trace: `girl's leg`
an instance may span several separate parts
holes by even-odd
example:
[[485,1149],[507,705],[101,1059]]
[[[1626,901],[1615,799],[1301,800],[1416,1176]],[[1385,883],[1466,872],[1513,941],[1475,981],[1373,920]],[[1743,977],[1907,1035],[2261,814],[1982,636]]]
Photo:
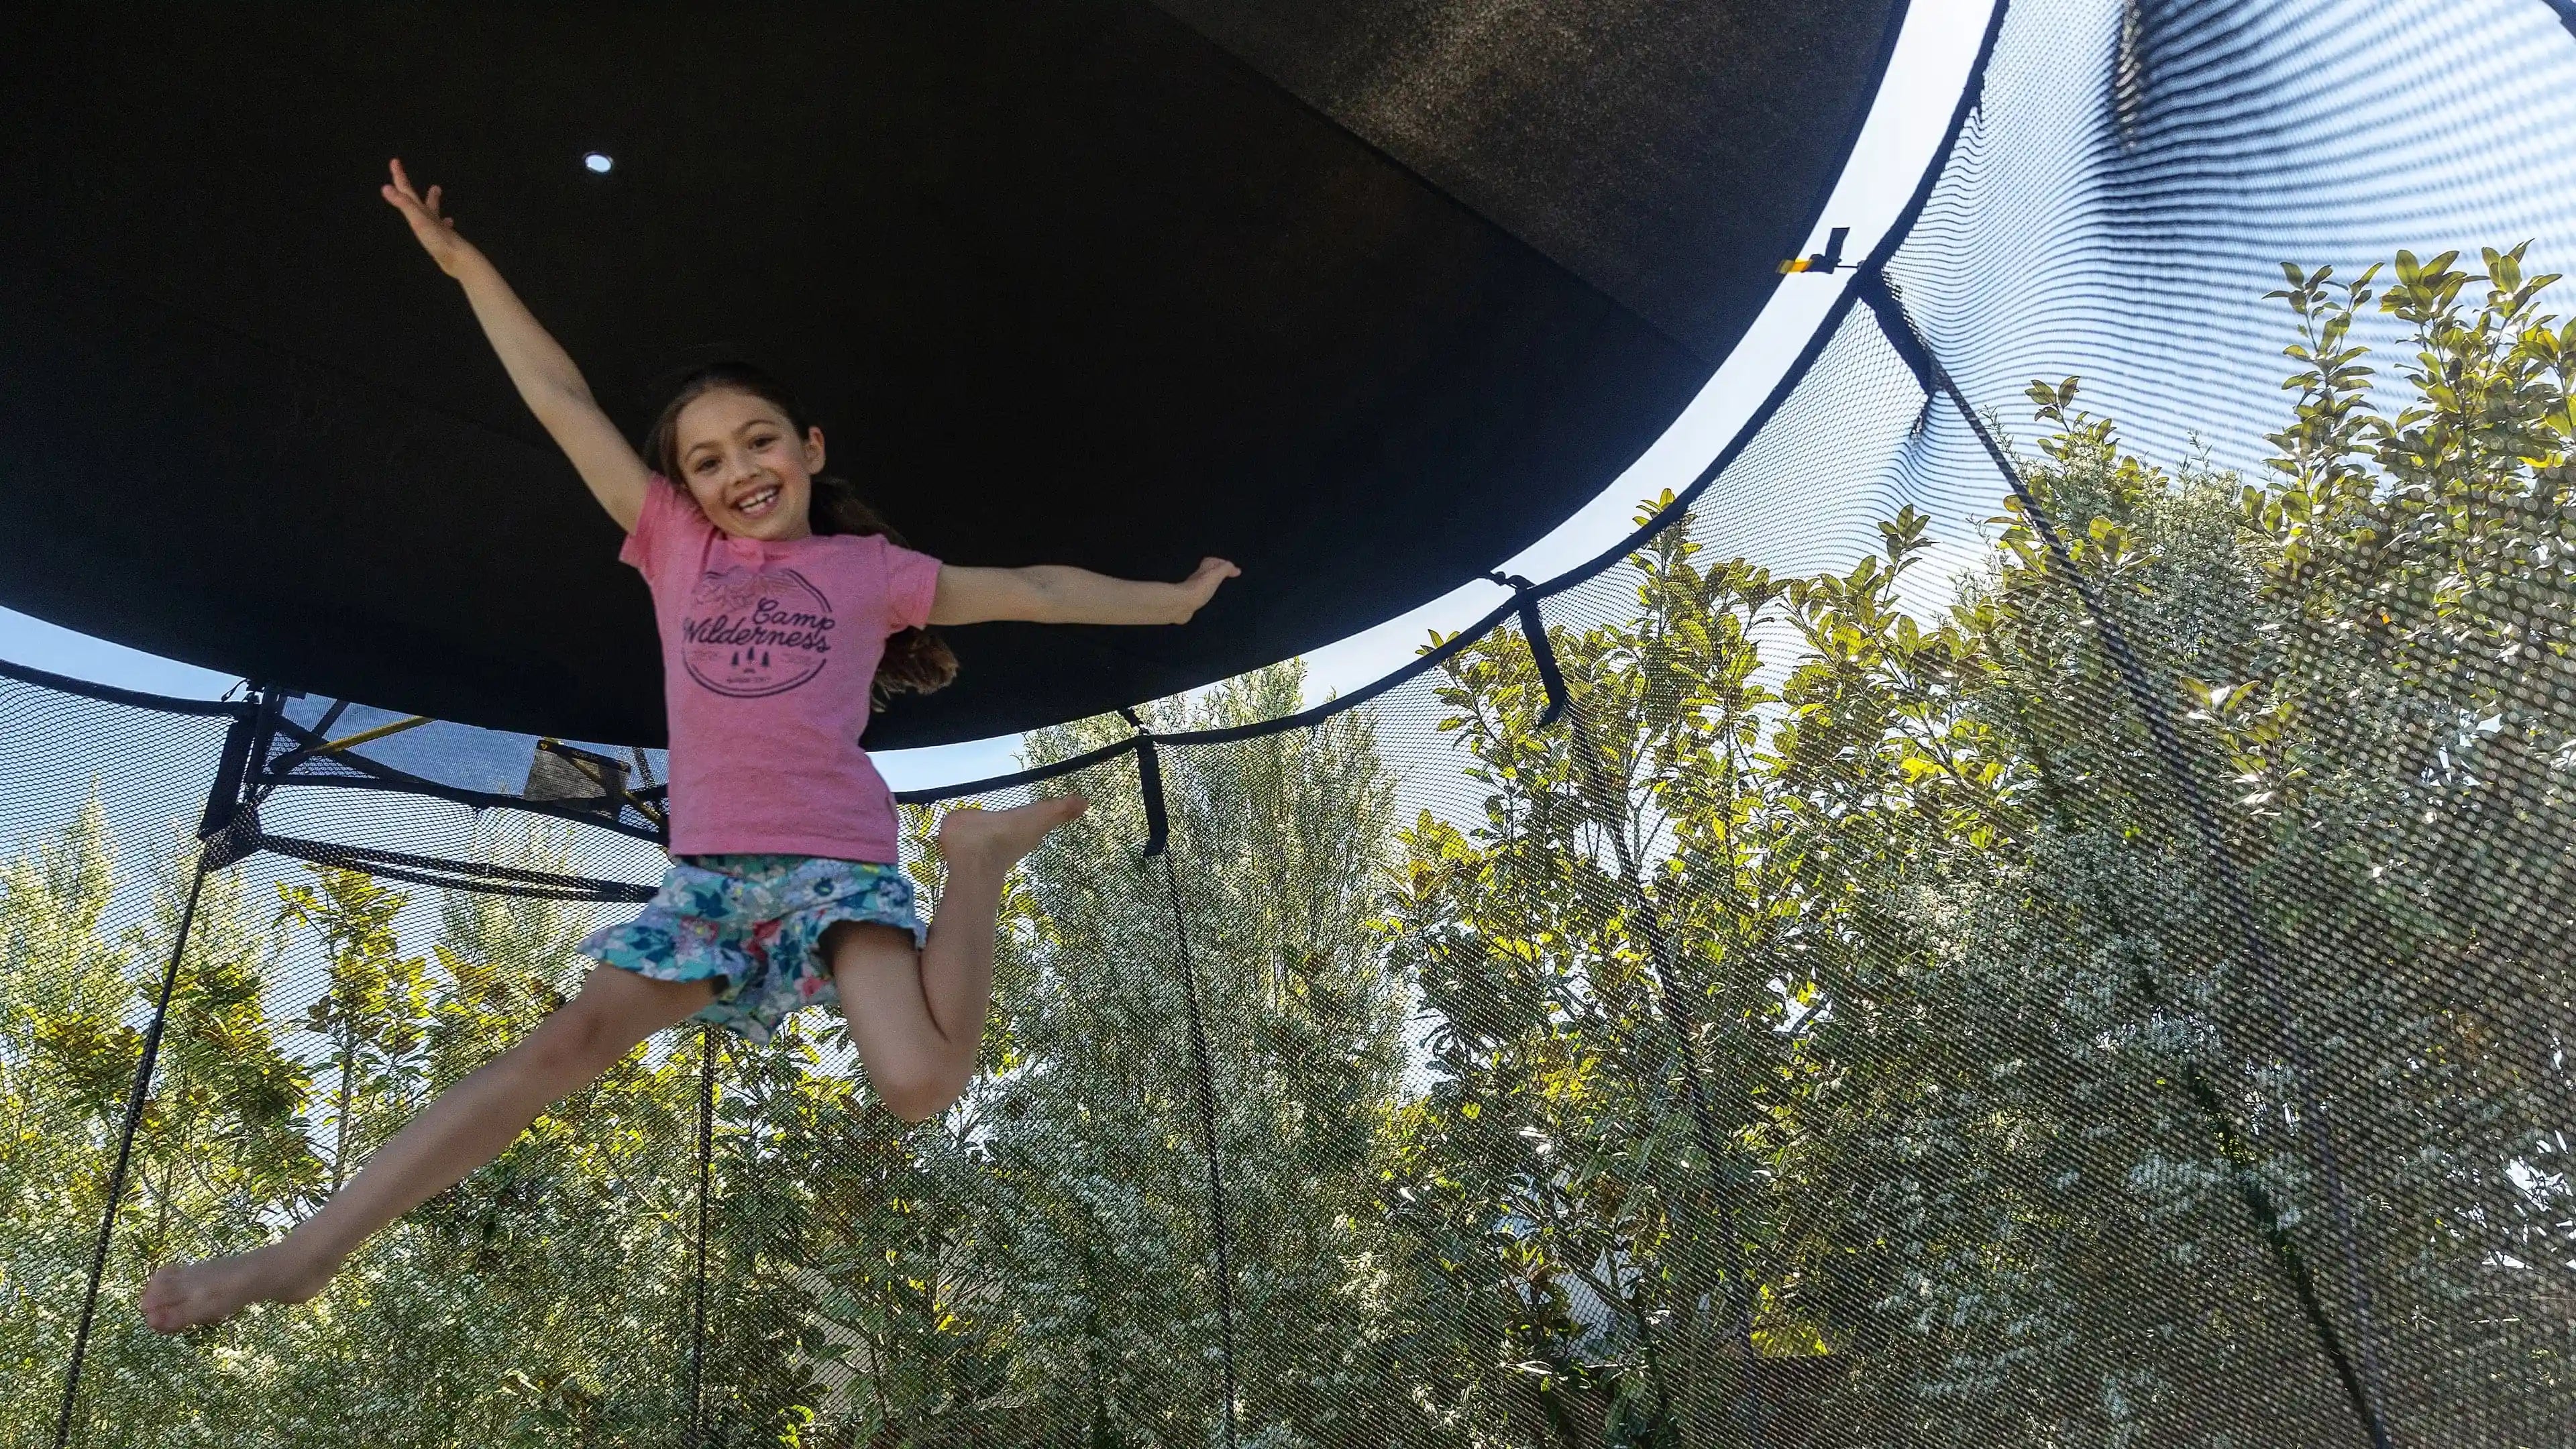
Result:
[[1087,807],[1081,796],[1066,796],[1007,811],[952,810],[940,823],[939,848],[945,863],[945,885],[926,946],[916,952],[907,934],[890,926],[844,922],[825,934],[824,947],[849,1028],[871,1083],[890,1111],[907,1121],[927,1121],[956,1099],[973,1077],[990,1000],[997,917],[1003,884],[1013,866],[1033,850],[1048,831],[1076,817]]
[[278,1242],[249,1252],[162,1268],[148,1279],[140,1306],[148,1326],[165,1333],[218,1320],[255,1301],[302,1302],[318,1293],[343,1261],[377,1230],[502,1153],[546,1106],[595,1079],[652,1032],[679,1021],[706,1004],[714,995],[710,982],[666,983],[605,965],[594,967],[577,997],[551,1014],[519,1043],[450,1087],[380,1148],[337,1195]]

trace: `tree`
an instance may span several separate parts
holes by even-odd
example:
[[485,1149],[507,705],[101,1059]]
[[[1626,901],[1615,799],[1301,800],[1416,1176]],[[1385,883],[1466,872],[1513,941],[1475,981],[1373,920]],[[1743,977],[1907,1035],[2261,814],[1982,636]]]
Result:
[[131,994],[126,950],[101,930],[113,892],[114,857],[104,809],[94,791],[77,816],[27,854],[0,867],[0,1091],[5,1091],[6,1135],[0,1138],[0,1218],[13,1226],[0,1240],[0,1359],[12,1367],[0,1377],[0,1421],[15,1440],[50,1424],[87,1274],[87,1237],[76,1227],[85,1213],[93,1235],[106,1187],[112,1136],[140,1041],[123,1017]]

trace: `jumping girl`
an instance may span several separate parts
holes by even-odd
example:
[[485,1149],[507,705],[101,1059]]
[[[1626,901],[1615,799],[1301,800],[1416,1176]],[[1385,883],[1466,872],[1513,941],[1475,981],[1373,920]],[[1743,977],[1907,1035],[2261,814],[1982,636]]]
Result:
[[1072,567],[956,568],[902,547],[845,482],[824,476],[825,439],[776,383],[746,366],[697,372],[664,407],[639,456],[598,407],[574,363],[440,208],[440,188],[417,194],[397,160],[383,192],[442,270],[457,280],[519,393],[628,537],[619,556],[647,579],[662,641],[668,721],[672,867],[658,894],[631,923],[594,932],[582,949],[598,960],[579,993],[510,1050],[457,1083],[384,1144],[342,1191],[278,1242],[250,1252],[158,1270],[141,1294],[144,1320],[164,1333],[216,1321],[255,1301],[304,1302],[377,1230],[497,1156],[550,1104],[592,1081],[653,1032],[694,1016],[763,1043],[789,1011],[836,1000],[878,1097],[902,1119],[926,1121],[958,1098],[973,1076],[989,1002],[998,905],[1006,874],[1045,834],[1086,808],[1077,795],[1003,811],[951,811],[938,831],[946,879],[935,926],[915,916],[891,795],[858,742],[879,694],[937,689],[954,675],[954,658],[925,627],[999,620],[1137,625],[1185,623],[1237,569],[1212,557],[1180,584],[1121,581]]

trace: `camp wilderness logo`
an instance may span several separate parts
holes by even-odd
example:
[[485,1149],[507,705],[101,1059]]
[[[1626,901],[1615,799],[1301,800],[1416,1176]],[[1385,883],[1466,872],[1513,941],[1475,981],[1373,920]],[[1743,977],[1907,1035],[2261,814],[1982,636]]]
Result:
[[814,677],[826,664],[836,621],[829,599],[795,569],[735,567],[704,574],[693,592],[681,632],[681,659],[690,676],[712,691],[737,698],[759,698],[790,691]]

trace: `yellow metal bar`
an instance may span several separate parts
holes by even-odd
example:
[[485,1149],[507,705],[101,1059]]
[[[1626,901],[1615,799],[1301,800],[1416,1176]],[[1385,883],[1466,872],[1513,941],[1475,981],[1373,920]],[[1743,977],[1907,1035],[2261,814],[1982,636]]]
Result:
[[337,753],[430,723],[432,716],[414,716],[366,730],[314,747],[309,753],[313,755],[323,755]]

